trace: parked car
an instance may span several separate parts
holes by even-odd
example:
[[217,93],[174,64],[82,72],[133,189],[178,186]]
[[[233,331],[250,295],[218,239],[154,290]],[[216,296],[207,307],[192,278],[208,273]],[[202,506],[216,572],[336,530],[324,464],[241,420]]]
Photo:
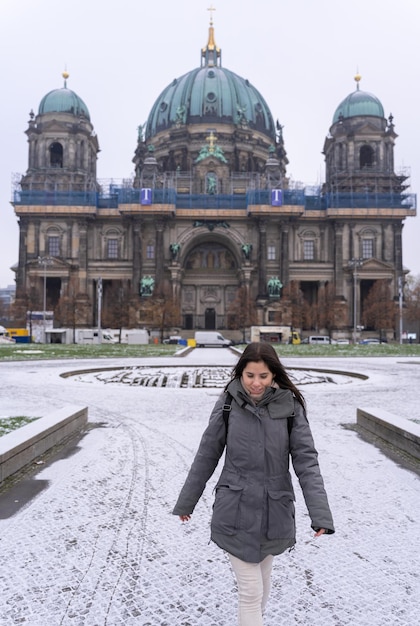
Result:
[[383,343],[387,343],[387,341],[386,339],[370,338],[365,338],[367,339],[362,339],[359,343],[359,344],[364,345],[378,345]]
[[344,345],[348,345],[350,344],[350,340],[349,339],[341,338],[336,340],[336,344]]
[[176,336],[171,336],[167,338],[163,339],[163,343],[166,344],[178,344],[183,338],[180,336],[174,335]]
[[322,345],[331,344],[335,344],[338,342],[335,340],[330,338],[329,336],[325,335],[315,335],[307,337],[301,341],[301,343],[306,344],[315,344]]
[[231,341],[223,337],[219,332],[209,331],[197,331],[195,334],[196,347],[201,347],[207,347],[205,346],[214,347],[218,346],[221,347],[227,347],[233,344]]

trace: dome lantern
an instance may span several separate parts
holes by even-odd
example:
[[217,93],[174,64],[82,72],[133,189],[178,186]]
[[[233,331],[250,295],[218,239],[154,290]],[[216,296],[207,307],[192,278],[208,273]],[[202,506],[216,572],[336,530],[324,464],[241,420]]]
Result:
[[88,108],[82,99],[73,91],[67,88],[67,80],[69,77],[69,73],[65,71],[61,74],[64,79],[64,85],[62,88],[53,90],[46,94],[41,100],[38,111],[38,115],[55,112],[60,113],[69,113],[79,117],[84,117],[90,121],[90,116]]
[[333,119],[333,124],[334,124],[345,119],[361,116],[371,116],[384,118],[384,109],[379,99],[373,94],[360,90],[361,75],[357,73],[354,78],[357,84],[356,90],[347,96],[336,109]]

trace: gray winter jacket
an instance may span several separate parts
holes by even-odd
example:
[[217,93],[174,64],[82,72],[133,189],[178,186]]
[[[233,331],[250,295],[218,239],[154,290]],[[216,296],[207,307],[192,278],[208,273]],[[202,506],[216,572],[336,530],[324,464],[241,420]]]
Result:
[[[226,452],[224,466],[216,486],[216,493],[211,524],[211,538],[221,548],[247,562],[260,562],[266,553],[277,554],[295,543],[294,493],[289,468],[290,456],[304,496],[311,520],[313,529],[325,528],[329,534],[334,532],[333,522],[319,466],[311,432],[304,410],[291,391],[272,387],[267,390],[262,400],[255,406],[245,392],[239,380],[233,380],[229,385],[228,390],[232,397],[228,428]],[[197,453],[173,511],[174,515],[186,515],[192,513],[225,448],[226,432],[222,409],[227,397],[224,392],[214,406],[208,425],[202,437]],[[289,415],[293,417],[289,442],[287,419]]]

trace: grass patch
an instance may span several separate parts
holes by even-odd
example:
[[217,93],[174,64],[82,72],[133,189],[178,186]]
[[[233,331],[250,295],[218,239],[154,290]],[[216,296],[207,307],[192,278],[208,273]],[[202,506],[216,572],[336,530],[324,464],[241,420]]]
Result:
[[182,348],[176,345],[157,344],[145,345],[111,344],[86,345],[72,344],[23,344],[3,345],[0,346],[0,361],[37,360],[66,359],[86,359],[109,358],[129,358],[142,357],[171,356]]
[[285,345],[273,344],[277,351],[280,357],[378,357],[382,356],[397,357],[411,357],[415,356],[420,357],[420,344],[408,344],[386,343],[375,345],[362,345],[358,344],[354,345],[315,345],[311,344],[291,345]]
[[12,417],[6,417],[4,418],[0,417],[0,437],[9,433],[39,418],[38,417],[18,416],[14,416]]
[[[16,344],[8,345],[0,344],[0,361],[46,360],[51,359],[83,359],[114,358],[171,357],[184,346],[160,344],[140,345],[116,344],[84,345],[74,344]],[[380,356],[403,357],[420,357],[420,344],[390,344],[366,345],[313,345],[307,344],[299,345],[273,344],[281,357],[369,357]],[[246,345],[238,345],[238,349],[243,350]]]

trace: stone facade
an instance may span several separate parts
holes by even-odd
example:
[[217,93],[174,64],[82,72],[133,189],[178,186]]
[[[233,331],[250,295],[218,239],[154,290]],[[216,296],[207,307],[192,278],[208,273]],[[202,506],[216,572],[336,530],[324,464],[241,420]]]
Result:
[[[296,308],[322,306],[335,310],[321,329],[348,335],[361,313],[364,298],[376,280],[384,279],[389,282],[392,298],[398,298],[398,282],[404,273],[402,261],[402,230],[405,217],[416,214],[412,196],[405,195],[407,177],[394,173],[393,152],[396,136],[392,118],[387,120],[376,111],[346,110],[334,122],[325,141],[326,181],[323,189],[290,189],[286,170],[288,162],[280,123],[275,125],[261,95],[241,78],[222,70],[211,23],[208,43],[202,52],[202,66],[196,74],[179,79],[179,85],[189,80],[192,97],[197,80],[209,81],[212,86],[203,97],[201,117],[193,107],[196,98],[181,100],[175,83],[166,90],[166,99],[157,100],[146,127],[139,127],[134,159],[135,180],[104,186],[96,177],[96,159],[100,147],[86,110],[65,109],[55,92],[28,124],[29,166],[13,199],[20,226],[19,261],[17,272],[16,310],[23,318],[27,310],[41,309],[43,289],[47,309],[56,311],[56,320],[63,325],[90,326],[98,324],[98,292],[106,325],[170,327],[192,331],[197,328],[236,329],[253,324],[278,324],[312,328],[316,322],[297,316]],[[238,99],[230,112],[216,108],[226,95],[217,80],[219,76],[231,81]],[[160,320],[167,303],[167,322]]]

